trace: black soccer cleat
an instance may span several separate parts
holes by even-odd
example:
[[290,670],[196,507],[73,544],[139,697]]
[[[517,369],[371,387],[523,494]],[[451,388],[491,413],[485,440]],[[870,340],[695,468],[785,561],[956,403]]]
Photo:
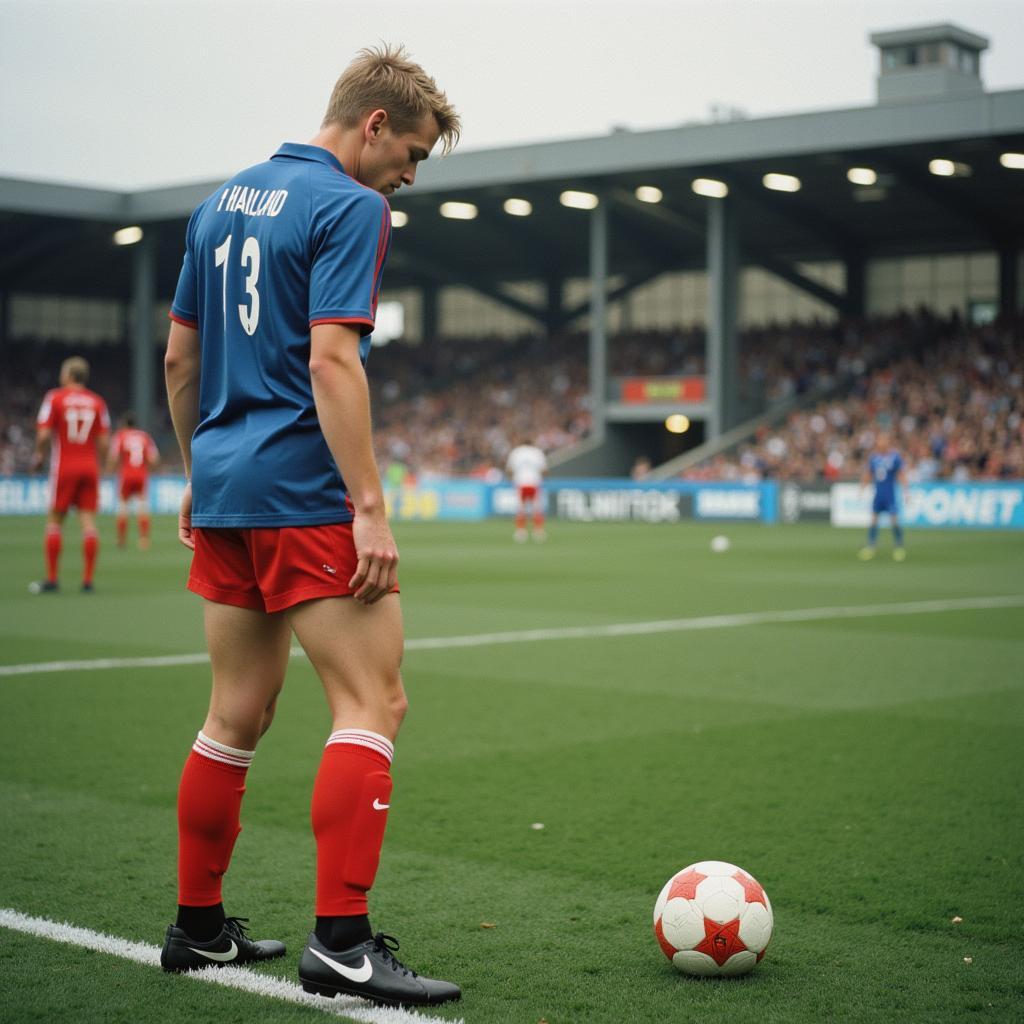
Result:
[[29,584],[28,589],[31,594],[36,595],[47,593],[55,593],[59,591],[59,586],[57,582],[48,580],[34,581]]
[[249,919],[228,917],[218,937],[208,942],[198,942],[191,940],[183,930],[169,924],[161,954],[161,965],[166,972],[178,972],[204,968],[211,966],[239,965],[275,959],[285,956],[286,950],[284,944],[275,940],[250,940],[245,934],[244,922]]
[[453,983],[420,976],[400,962],[393,954],[399,947],[398,940],[380,932],[373,938],[342,952],[328,950],[312,932],[300,960],[299,979],[305,992],[332,998],[339,994],[359,996],[380,1004],[390,1006],[432,1005],[460,999],[462,990]]
[[82,593],[94,593],[95,591],[94,585],[91,581],[89,582],[82,582],[81,589]]

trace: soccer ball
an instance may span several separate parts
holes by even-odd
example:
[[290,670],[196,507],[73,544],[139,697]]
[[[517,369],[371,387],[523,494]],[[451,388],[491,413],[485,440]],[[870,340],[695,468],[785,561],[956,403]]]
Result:
[[726,536],[722,535],[718,535],[711,539],[710,546],[712,551],[716,553],[723,553],[729,550],[730,542]]
[[733,864],[717,861],[694,863],[671,877],[661,891],[654,908],[654,933],[663,951],[681,973],[698,976],[734,976],[747,973],[762,959],[773,931],[773,912],[767,894],[754,878]]

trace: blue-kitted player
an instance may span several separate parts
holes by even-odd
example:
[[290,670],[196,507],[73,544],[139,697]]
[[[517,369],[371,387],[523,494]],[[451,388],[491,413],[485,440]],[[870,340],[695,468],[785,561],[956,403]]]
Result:
[[881,431],[877,437],[875,451],[871,454],[862,481],[863,485],[874,484],[871,522],[868,533],[867,545],[859,551],[858,557],[865,561],[874,558],[876,553],[880,513],[889,513],[894,539],[893,559],[900,562],[906,559],[902,528],[900,523],[897,496],[897,485],[906,486],[903,457],[893,447],[889,435]]

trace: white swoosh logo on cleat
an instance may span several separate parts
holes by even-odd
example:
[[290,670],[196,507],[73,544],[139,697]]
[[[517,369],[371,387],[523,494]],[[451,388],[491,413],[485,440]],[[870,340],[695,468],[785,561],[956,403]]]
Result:
[[207,958],[212,961],[223,962],[229,962],[233,960],[237,957],[238,949],[233,940],[230,943],[230,950],[223,952],[214,952],[197,949],[193,947],[187,947],[193,952]]
[[372,977],[373,968],[368,956],[364,955],[363,963],[359,968],[354,968],[341,964],[322,954],[310,946],[310,952],[336,972],[352,982],[359,983],[365,983]]
[[375,798],[373,804],[373,809],[378,810],[388,809],[390,806],[389,804],[381,803],[378,798]]

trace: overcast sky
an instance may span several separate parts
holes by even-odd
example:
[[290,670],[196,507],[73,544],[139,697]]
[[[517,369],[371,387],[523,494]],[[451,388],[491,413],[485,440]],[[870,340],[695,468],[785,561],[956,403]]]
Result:
[[132,189],[226,177],[272,153],[282,141],[306,141],[315,133],[333,83],[358,48],[382,40],[404,43],[437,80],[464,117],[463,149],[606,133],[613,125],[650,129],[710,118],[713,105],[741,108],[750,116],[873,104],[877,57],[866,36],[872,31],[949,21],[991,38],[982,75],[989,90],[1024,87],[1024,3],[1020,0],[553,0],[420,0],[414,3],[341,0],[0,0],[0,175]]

